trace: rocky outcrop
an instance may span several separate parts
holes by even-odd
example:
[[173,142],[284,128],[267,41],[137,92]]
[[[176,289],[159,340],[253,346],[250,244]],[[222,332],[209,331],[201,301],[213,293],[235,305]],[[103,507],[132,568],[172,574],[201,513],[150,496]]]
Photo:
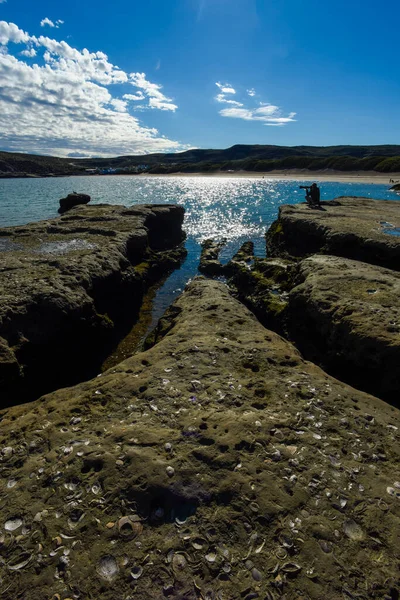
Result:
[[29,405],[14,407],[0,413],[0,481],[3,499],[0,509],[0,570],[2,597],[6,600],[48,598],[199,599],[327,598],[392,599],[399,596],[400,460],[399,411],[336,380],[303,359],[291,344],[263,327],[243,305],[231,297],[225,285],[213,281],[195,280],[166,314],[154,345],[87,383],[59,391]]
[[289,295],[285,317],[288,334],[307,358],[321,364],[332,373],[355,386],[375,394],[400,407],[400,374],[399,370],[400,360],[400,273],[353,260],[321,255],[311,257],[301,262],[296,271],[294,286]]
[[145,205],[128,208],[120,206],[97,205],[72,208],[65,216],[53,220],[0,230],[0,403],[1,407],[32,398],[61,386],[70,385],[97,373],[103,360],[120,331],[135,320],[146,286],[179,264],[186,252],[181,244],[184,238],[182,227],[184,211],[180,206]]
[[219,257],[221,250],[226,244],[227,240],[223,239],[219,241],[208,239],[201,242],[201,253],[199,265],[199,272],[210,276],[222,276],[226,273],[225,266],[221,264]]
[[291,287],[291,278],[292,262],[280,258],[270,259],[261,259],[254,256],[254,244],[250,242],[245,242],[231,260],[224,264],[219,261],[219,254],[227,241],[217,242],[209,238],[202,243],[202,250],[199,267],[199,271],[210,277],[222,276],[226,277],[236,297],[248,307],[257,317],[263,325],[283,334],[284,313],[287,303],[287,292]]
[[[400,238],[394,235],[400,214],[400,203],[351,198],[324,203],[324,211],[312,210],[307,205],[281,206],[280,216],[267,235],[268,246],[266,259],[252,257],[249,243],[245,244],[236,256],[222,268],[237,297],[246,304],[264,325],[294,341],[306,358],[315,362],[337,377],[358,388],[378,396],[398,406],[399,402],[400,379],[396,365],[400,363],[400,310],[399,263],[393,262],[400,251]],[[347,254],[364,255],[374,262],[383,261],[395,266],[397,270],[386,269],[373,264],[327,255],[328,249]],[[322,253],[302,260],[313,249]],[[344,206],[348,220],[344,217]]]
[[383,201],[352,197],[343,197],[330,202],[322,202],[321,210],[310,209],[306,203],[294,205],[285,205],[280,207],[278,220],[273,223],[267,234],[268,256],[283,256],[302,257],[316,253],[330,254],[362,261],[400,271],[400,236],[394,235],[400,227],[400,209],[398,201]]
[[64,198],[60,199],[60,206],[58,210],[59,213],[62,214],[66,212],[75,206],[80,205],[88,204],[92,198],[88,195],[74,192]]

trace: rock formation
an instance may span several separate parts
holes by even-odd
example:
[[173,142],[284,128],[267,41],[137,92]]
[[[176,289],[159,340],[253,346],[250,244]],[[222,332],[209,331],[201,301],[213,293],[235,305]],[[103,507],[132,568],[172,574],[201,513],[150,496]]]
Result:
[[332,373],[355,386],[375,394],[400,408],[400,372],[398,368],[400,361],[400,276],[398,272],[356,261],[329,256],[313,256],[301,262],[298,266],[293,288],[288,296],[287,319],[287,329],[291,338],[302,352],[310,359],[320,363]]
[[60,206],[58,210],[59,213],[62,214],[66,212],[75,206],[89,203],[91,199],[90,195],[73,192],[64,198],[60,199]]
[[[353,385],[399,406],[400,374],[397,366],[400,362],[400,238],[383,232],[399,223],[400,203],[352,198],[325,203],[325,211],[311,210],[306,205],[282,206],[279,219],[273,224],[267,236],[274,258],[259,259],[252,256],[252,250],[248,242],[227,265],[219,265],[218,257],[213,256],[211,272],[222,270],[236,290],[237,297],[249,307],[264,325],[294,341],[305,357],[316,362],[332,374]],[[341,256],[345,254],[372,258],[373,264],[322,254],[300,260],[317,248],[322,252],[335,251]],[[204,272],[209,273],[207,253],[203,252],[201,264]],[[398,270],[385,269],[373,263],[386,261]],[[208,240],[203,247],[213,247],[213,240]],[[344,206],[349,222],[344,218]]]
[[118,329],[133,322],[140,306],[143,294],[148,284],[178,265],[185,253],[181,243],[184,238],[182,227],[184,210],[179,206],[137,206],[129,208],[120,206],[94,205],[73,208],[64,216],[53,220],[0,230],[0,311],[0,407],[31,398],[65,385],[70,385],[97,373]]
[[311,210],[306,204],[284,205],[280,207],[278,220],[273,224],[267,233],[268,256],[277,256],[288,255],[292,257],[302,257],[316,253],[331,254],[362,261],[400,271],[400,237],[390,234],[394,228],[400,228],[400,211],[398,201],[378,201],[366,198],[344,197],[330,202],[322,202],[321,210]]
[[399,412],[385,403],[345,385],[303,359],[291,344],[263,327],[243,305],[231,297],[225,284],[199,279],[191,284],[163,318],[153,340],[156,344],[91,381],[53,393],[29,405],[13,407],[0,413],[0,482],[3,501],[0,510],[0,576],[2,597],[6,600],[47,598],[152,599],[217,599],[221,600],[355,598],[366,600],[399,597],[400,472]]

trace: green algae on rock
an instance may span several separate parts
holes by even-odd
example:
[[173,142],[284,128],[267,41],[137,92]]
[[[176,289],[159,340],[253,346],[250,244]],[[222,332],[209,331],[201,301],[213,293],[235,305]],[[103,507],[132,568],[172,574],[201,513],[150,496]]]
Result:
[[337,381],[303,358],[289,342],[262,327],[250,312],[230,295],[226,285],[212,281],[194,280],[170,309],[155,344],[91,381],[53,393],[33,403],[0,411],[0,487],[3,501],[0,507],[0,586],[4,600],[48,598],[154,599],[184,599],[216,598],[220,600],[298,598],[335,600],[342,597],[368,600],[399,596],[400,471],[400,412],[384,402]]
[[306,203],[293,205],[282,205],[279,210],[279,217],[267,232],[267,252],[269,256],[283,256],[302,257],[316,253],[331,254],[374,264],[395,270],[400,270],[400,237],[385,233],[387,226],[400,227],[400,203],[396,201],[373,200],[368,198],[350,197],[341,197],[332,201],[322,202],[321,210],[312,210]]
[[60,218],[22,226],[0,229],[0,238],[6,251],[0,247],[0,390],[2,407],[27,399],[32,399],[43,393],[64,385],[69,385],[97,372],[119,329],[126,323],[132,323],[140,307],[144,292],[149,284],[179,265],[186,251],[182,245],[184,234],[182,228],[184,208],[173,205],[140,205],[129,208],[121,206],[95,205],[76,207]]

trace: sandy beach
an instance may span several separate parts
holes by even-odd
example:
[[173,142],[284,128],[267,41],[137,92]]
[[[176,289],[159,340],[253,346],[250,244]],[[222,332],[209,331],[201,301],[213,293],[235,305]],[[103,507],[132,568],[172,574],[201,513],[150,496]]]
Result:
[[236,178],[241,177],[255,179],[270,179],[284,180],[326,182],[356,183],[377,184],[391,186],[390,179],[395,183],[400,183],[400,173],[390,173],[386,174],[374,172],[354,172],[332,171],[316,172],[301,170],[292,170],[290,171],[252,172],[247,171],[227,172],[201,173],[182,173],[160,174],[146,174],[140,175],[146,177],[213,177]]

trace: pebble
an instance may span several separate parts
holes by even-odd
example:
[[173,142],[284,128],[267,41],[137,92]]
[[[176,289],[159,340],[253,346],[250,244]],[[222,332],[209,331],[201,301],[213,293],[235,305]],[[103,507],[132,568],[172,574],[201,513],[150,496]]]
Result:
[[166,468],[166,472],[169,477],[173,477],[175,473],[175,471],[173,467],[172,466],[169,466]]

